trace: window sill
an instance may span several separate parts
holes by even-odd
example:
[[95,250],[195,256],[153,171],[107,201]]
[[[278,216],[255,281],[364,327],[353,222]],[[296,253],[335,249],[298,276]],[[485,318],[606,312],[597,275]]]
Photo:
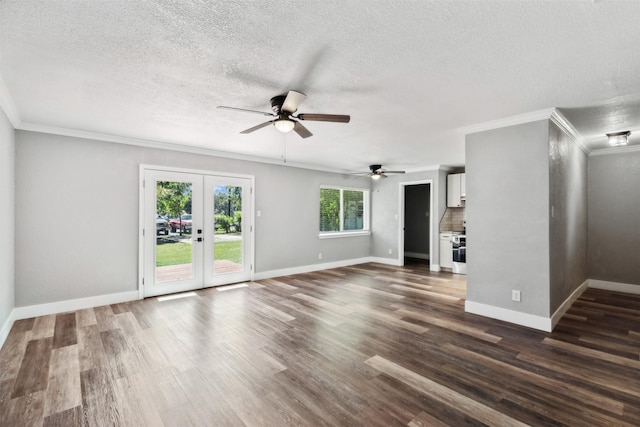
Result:
[[327,232],[318,234],[319,239],[326,239],[346,237],[352,237],[367,236],[371,235],[371,231],[367,230],[363,231],[354,231],[332,232]]

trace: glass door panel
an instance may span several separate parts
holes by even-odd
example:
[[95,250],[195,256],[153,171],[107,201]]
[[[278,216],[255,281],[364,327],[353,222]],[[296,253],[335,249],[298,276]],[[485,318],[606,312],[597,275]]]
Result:
[[147,170],[145,174],[145,257],[144,267],[145,271],[145,296],[158,295],[196,289],[202,287],[202,251],[197,240],[192,238],[193,228],[202,223],[202,176],[182,173]]
[[213,238],[214,249],[213,264],[214,274],[220,274],[243,271],[242,232],[242,187],[238,186],[222,185],[214,185],[214,240]]
[[156,220],[157,224],[155,258],[155,283],[162,283],[190,279],[194,278],[193,263],[193,254],[191,238],[191,231],[192,215],[191,210],[192,204],[193,184],[189,182],[163,181],[156,181]]
[[205,186],[206,190],[205,205],[211,216],[206,213],[207,223],[211,225],[207,232],[208,242],[205,248],[205,258],[208,265],[205,274],[209,284],[232,283],[250,279],[251,266],[248,262],[250,245],[250,222],[248,218],[250,206],[250,180],[245,178],[211,176],[205,178]]

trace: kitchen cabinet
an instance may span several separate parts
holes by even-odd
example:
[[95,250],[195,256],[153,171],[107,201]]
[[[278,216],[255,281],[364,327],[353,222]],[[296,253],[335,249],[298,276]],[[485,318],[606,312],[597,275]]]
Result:
[[464,202],[466,198],[466,174],[462,173],[460,174],[451,174],[447,176],[447,207],[460,207],[464,206]]
[[440,233],[440,243],[439,247],[440,261],[440,267],[444,268],[453,269],[453,251],[451,239],[452,233]]

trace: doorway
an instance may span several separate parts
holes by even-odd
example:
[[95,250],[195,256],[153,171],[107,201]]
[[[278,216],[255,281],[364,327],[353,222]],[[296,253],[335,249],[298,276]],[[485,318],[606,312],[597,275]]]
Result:
[[433,207],[432,180],[400,183],[400,208],[399,257],[400,265],[405,265],[405,258],[417,259],[431,264],[433,260],[432,256],[433,216],[432,211]]
[[186,291],[249,280],[252,275],[252,177],[174,170],[163,170],[146,167],[142,171],[143,200],[141,217],[142,235],[142,264],[141,296],[146,297]]

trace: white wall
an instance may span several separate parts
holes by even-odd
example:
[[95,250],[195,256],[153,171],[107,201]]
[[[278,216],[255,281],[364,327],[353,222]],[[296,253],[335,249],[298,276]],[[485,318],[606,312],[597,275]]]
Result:
[[0,347],[8,333],[12,323],[10,318],[15,304],[14,271],[14,207],[15,149],[15,132],[5,113],[0,108]]
[[[319,224],[319,185],[331,185],[370,188],[370,180],[331,173],[209,156],[24,131],[17,131],[16,139],[16,234],[21,237],[16,240],[16,307],[132,291],[137,290],[138,248],[138,191],[139,165],[144,164],[254,175],[256,207],[263,214],[255,219],[256,273],[342,261],[370,256],[370,236],[319,240],[318,236]],[[323,260],[318,260],[318,252],[323,253]]]

